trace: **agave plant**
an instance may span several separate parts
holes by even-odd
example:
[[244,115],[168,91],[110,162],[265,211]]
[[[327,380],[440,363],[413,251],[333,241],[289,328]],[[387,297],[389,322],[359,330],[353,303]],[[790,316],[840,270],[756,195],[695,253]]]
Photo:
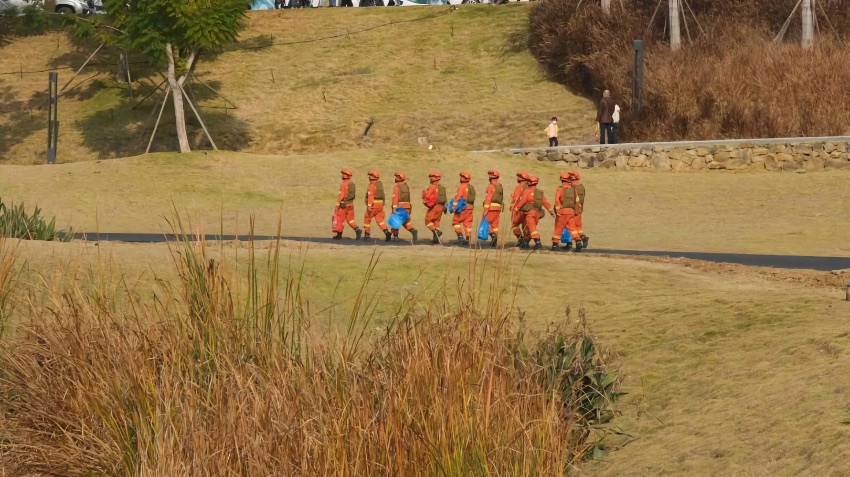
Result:
[[41,216],[41,209],[37,206],[31,214],[27,213],[23,204],[11,204],[7,207],[5,203],[0,198],[0,236],[8,238],[15,238],[27,240],[56,241],[69,242],[73,235],[72,231],[57,231],[55,225],[55,217],[48,222]]

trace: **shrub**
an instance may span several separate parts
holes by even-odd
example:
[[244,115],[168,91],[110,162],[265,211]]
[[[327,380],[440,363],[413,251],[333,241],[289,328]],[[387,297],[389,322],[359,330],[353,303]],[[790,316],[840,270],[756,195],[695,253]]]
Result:
[[[850,134],[850,111],[845,106],[850,103],[850,69],[838,66],[850,63],[850,1],[834,0],[823,5],[830,17],[827,23],[821,13],[818,42],[812,51],[802,51],[799,47],[799,21],[792,21],[783,44],[775,47],[772,42],[796,4],[797,0],[689,0],[688,21],[692,43],[683,27],[684,47],[677,52],[671,52],[665,34],[665,5],[650,25],[657,2],[640,0],[612,3],[612,15],[605,15],[596,2],[573,0],[549,0],[535,4],[530,11],[529,46],[545,73],[578,93],[598,100],[603,89],[610,89],[622,109],[621,139],[637,141],[688,140],[722,138],[824,136]],[[634,112],[631,101],[632,41],[643,38],[646,43],[646,64],[642,111]]]
[[[489,296],[469,285],[454,300],[446,296],[424,304],[409,296],[393,323],[373,339],[368,336],[377,293],[366,288],[377,259],[369,267],[346,330],[339,338],[316,337],[301,291],[301,275],[278,271],[278,246],[271,246],[266,267],[258,265],[251,246],[245,282],[236,281],[231,263],[210,261],[205,245],[182,244],[173,251],[181,279],[178,286],[165,285],[152,302],[127,291],[119,299],[98,290],[88,291],[63,283],[47,306],[34,306],[29,324],[0,348],[0,366],[7,374],[0,382],[0,405],[9,412],[1,424],[0,466],[12,474],[119,475],[338,475],[341,469],[352,475],[565,475],[593,447],[618,395],[616,369],[584,325],[584,320],[536,334],[526,330],[522,316],[505,301],[511,291],[496,283]],[[268,273],[268,282],[256,278]],[[248,283],[243,294],[238,284]]]
[[12,205],[8,206],[0,198],[0,237],[9,238],[15,238],[27,240],[56,241],[70,241],[73,235],[73,231],[57,231],[55,225],[55,217],[48,223],[41,215],[41,209],[36,207],[31,214],[26,211],[23,204]]

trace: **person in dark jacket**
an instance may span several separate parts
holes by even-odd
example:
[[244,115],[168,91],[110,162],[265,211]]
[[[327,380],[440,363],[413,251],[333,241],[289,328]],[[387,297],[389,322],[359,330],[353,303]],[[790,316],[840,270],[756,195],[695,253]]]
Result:
[[615,101],[611,98],[609,89],[603,92],[603,98],[600,104],[596,119],[599,124],[599,134],[600,144],[606,144],[606,136],[607,138],[607,144],[616,144],[615,129],[614,120],[613,116],[615,111]]

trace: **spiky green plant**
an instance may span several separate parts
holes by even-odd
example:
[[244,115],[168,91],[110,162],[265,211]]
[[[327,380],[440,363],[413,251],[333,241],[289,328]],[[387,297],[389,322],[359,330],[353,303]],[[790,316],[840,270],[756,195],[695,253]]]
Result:
[[66,242],[70,241],[73,235],[73,231],[57,231],[54,217],[48,223],[41,215],[41,210],[37,205],[31,214],[26,211],[24,204],[11,204],[7,206],[0,198],[0,237],[29,240],[52,241],[61,241]]

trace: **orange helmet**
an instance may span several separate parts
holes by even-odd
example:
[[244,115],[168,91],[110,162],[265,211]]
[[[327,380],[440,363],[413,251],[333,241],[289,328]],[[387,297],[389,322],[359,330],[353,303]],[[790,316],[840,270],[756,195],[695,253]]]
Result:
[[528,179],[529,185],[536,185],[539,183],[539,179],[538,178],[534,176],[530,176]]
[[560,181],[563,182],[567,182],[572,180],[572,173],[565,172],[560,175]]
[[500,177],[500,174],[498,170],[496,169],[492,169],[487,172],[489,178],[491,179],[495,179]]
[[517,181],[520,182],[525,182],[529,180],[530,176],[524,171],[521,171],[517,173]]
[[580,180],[581,176],[579,171],[572,171],[568,174],[573,177],[571,178],[574,180]]
[[380,179],[380,174],[378,171],[374,170],[370,170],[368,173],[369,178]]
[[402,172],[396,172],[394,175],[396,183],[397,182],[402,182],[406,181],[406,175]]
[[429,172],[429,178],[435,180],[439,180],[442,178],[441,173],[440,171],[433,171]]
[[353,176],[353,172],[349,169],[347,168],[345,168],[341,170],[341,175],[342,173],[343,178],[350,178]]
[[459,174],[461,179],[461,182],[468,182],[471,180],[471,176],[468,172],[464,171]]

